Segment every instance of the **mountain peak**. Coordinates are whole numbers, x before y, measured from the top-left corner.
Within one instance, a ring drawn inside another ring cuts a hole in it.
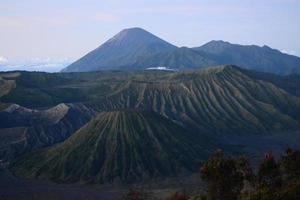
[[[153,43],[162,43],[170,45],[170,44],[149,32],[141,28],[137,27],[132,27],[134,28],[130,28],[124,29],[118,33],[105,43],[106,44],[116,43],[118,45],[120,44],[117,42],[121,42],[122,44],[129,45],[129,43],[137,44],[141,45],[142,43],[143,45]]]
[[[203,46],[212,47],[222,47],[232,45],[232,44],[226,41],[220,40],[213,40],[209,42],[203,45]]]
[[[149,33],[149,32],[142,28],[138,27],[131,27],[133,28],[128,28],[124,29],[121,31],[119,32],[127,32],[125,33],[134,32],[144,32]]]
[[[129,28],[121,30],[120,32],[115,35],[112,39],[116,39],[124,37],[132,36],[137,35],[152,35],[151,33],[143,29],[138,27],[133,27],[135,28]]]
[[[96,49],[92,51],[63,70],[63,71],[68,72],[91,71],[104,70],[108,68],[111,69],[119,69],[125,66],[129,66],[136,62],[137,59],[153,55],[158,53],[167,52],[175,49],[177,47],[167,42],[147,31],[141,28],[135,27],[133,28],[129,28],[121,31],[113,37],[103,44]]]

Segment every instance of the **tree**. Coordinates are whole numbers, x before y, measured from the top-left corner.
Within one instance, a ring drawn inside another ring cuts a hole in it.
[[[165,199],[168,200],[188,200],[189,198],[185,193],[181,193],[178,192],[174,193],[174,194],[167,198]]]
[[[264,158],[261,162],[258,168],[256,184],[255,191],[251,193],[250,198],[250,200],[271,200],[269,199],[275,200],[279,199],[279,192],[281,188],[282,184],[282,175],[280,171],[280,163],[277,163],[271,152],[267,153],[266,153]]]
[[[300,151],[298,150],[293,150],[289,148],[289,149],[286,150],[285,155],[282,156],[281,161],[281,166],[283,173],[284,177],[286,180],[287,181],[295,180],[296,179],[300,179]]]
[[[123,198],[125,200],[145,200],[149,199],[149,195],[150,196],[147,192],[146,193],[144,189],[130,189],[127,193]]]
[[[247,159],[243,157],[236,158],[229,156],[225,156],[222,151],[218,151],[212,155],[206,163],[202,166],[201,171],[201,176],[203,180],[207,182],[208,186],[208,199],[215,200],[234,200],[238,199],[242,190],[244,186],[244,180],[248,180],[252,179],[252,172],[251,168]]]
[[[258,187],[268,188],[272,190],[275,190],[280,187],[282,182],[280,168],[280,164],[276,162],[275,158],[273,157],[272,152],[268,152],[270,153],[266,153],[264,158],[260,164],[259,166],[258,173]]]

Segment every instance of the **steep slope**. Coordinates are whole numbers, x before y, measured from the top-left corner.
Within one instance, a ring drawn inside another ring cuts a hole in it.
[[[260,47],[255,45],[240,45],[232,44],[228,42],[220,41],[212,41],[200,47],[194,48],[194,50],[207,53],[207,57],[213,60],[219,64],[232,64],[240,66],[244,68],[263,72],[267,72],[279,74],[284,75],[294,73],[300,73],[300,58],[295,56],[284,54],[277,50],[271,48],[267,46]]]
[[[140,28],[130,28],[122,31],[96,49],[92,51],[61,71],[66,72],[83,72],[105,70],[122,70],[143,69],[153,67],[163,66],[180,69],[185,69],[210,67],[214,65],[221,65],[228,64],[237,65],[247,69],[284,75],[295,73],[300,73],[300,58],[295,56],[285,54],[275,49],[265,46],[261,47],[254,45],[242,45],[232,44],[228,42],[220,41],[212,41],[202,46],[194,48],[179,48]]]
[[[6,99],[15,100],[10,95],[14,90],[21,91],[25,90],[29,97],[31,93],[41,93],[61,99],[63,95],[60,91],[62,86],[66,92],[71,88],[76,90],[76,95],[84,97],[84,105],[88,108],[93,108],[101,113],[65,141],[52,147],[29,154],[12,165],[12,168],[17,175],[33,178],[49,179],[57,181],[79,181],[97,183],[116,181],[132,182],[149,178],[162,177],[168,177],[194,171],[201,161],[208,153],[217,148],[228,148],[228,144],[237,145],[239,150],[244,149],[248,153],[261,144],[265,147],[271,144],[272,148],[278,146],[277,142],[270,143],[270,139],[262,139],[267,137],[280,139],[285,146],[290,143],[291,138],[297,143],[300,127],[300,99],[297,88],[300,83],[295,76],[281,76],[249,71],[232,65],[225,65],[200,70],[177,72],[116,72],[45,74],[38,73],[22,74],[16,80],[15,88],[5,95]],[[46,116],[53,116],[44,118],[44,114],[37,115],[39,122],[57,121],[62,115],[55,114],[58,109],[52,109]],[[24,78],[32,75],[32,83],[27,83]],[[33,134],[35,139],[27,141],[45,141]],[[24,121],[20,120],[21,126],[16,126],[21,133]],[[14,106],[5,112],[15,111]],[[45,131],[35,131],[37,136]],[[79,119],[80,113],[73,116]],[[60,132],[56,130],[50,133]],[[255,141],[261,139],[260,143]],[[36,118],[31,119],[36,122]]]
[[[36,110],[28,109],[14,104],[0,112],[0,160],[10,160],[23,154],[39,148],[55,144],[55,143],[63,141],[92,118],[96,114],[93,110],[81,104],[61,104],[46,110]]]
[[[215,65],[217,64],[215,61],[210,59],[206,57],[206,54],[201,53],[185,47],[182,47],[166,53],[161,53],[142,59],[138,61],[132,66],[129,67],[134,68],[133,66],[138,69],[148,68],[161,66],[168,67],[174,69],[187,69],[202,68]]]
[[[13,103],[31,107],[47,106],[63,102],[82,102],[99,111],[124,108],[148,110],[152,110],[177,121],[195,126],[200,129],[213,133],[236,133],[240,134],[249,133],[261,133],[286,130],[296,130],[299,126],[299,93],[300,83],[297,76],[281,76],[249,71],[233,66],[222,66],[208,69],[183,72],[156,72],[150,71],[126,72],[62,73],[58,74],[36,73],[22,73],[17,77],[13,79],[16,84],[14,88],[4,96],[0,100],[8,104]]]
[[[279,76],[275,74],[271,73],[266,73],[255,71],[243,69],[239,69],[245,74],[248,76],[257,80],[261,80],[267,82],[269,82],[293,95],[300,96],[300,74],[292,74],[284,76]]]
[[[199,130],[222,134],[227,133],[243,134],[250,133],[262,133],[286,130],[299,130],[300,126],[300,98],[290,94],[282,89],[269,82],[261,80],[248,76],[244,71],[234,66],[222,66],[203,70],[175,73],[158,76],[152,79],[131,79],[120,88],[100,102],[94,102],[94,106],[100,109],[107,109],[134,108],[152,110],[170,118],[198,128]]]
[[[99,47],[78,60],[66,68],[61,71],[66,72],[94,71],[100,70],[111,69],[117,69],[126,66],[130,65],[136,62],[138,58],[145,57],[159,53],[169,51],[175,49],[176,47],[159,38],[148,32],[140,28],[132,28],[130,29],[126,29],[122,31],[106,42]]]
[[[121,181],[128,182],[148,179],[158,177],[173,176],[195,171],[198,167],[202,159],[206,158],[210,152],[213,145],[205,136],[200,137],[201,134],[197,134],[191,131],[187,131],[181,126],[159,115],[152,112],[127,110],[117,111],[103,112],[78,131],[66,141],[54,147],[29,155],[15,163],[12,168],[16,174],[30,178],[45,178],[57,181],[80,181],[100,183],[114,181]]]
[[[9,78],[13,77],[17,77],[21,74],[17,73],[13,73],[13,72],[11,73],[6,73],[0,74],[0,98],[5,95],[9,93],[12,89],[16,87],[16,83],[15,80],[10,80]],[[8,107],[10,105],[2,102],[1,102],[0,103],[0,111]]]

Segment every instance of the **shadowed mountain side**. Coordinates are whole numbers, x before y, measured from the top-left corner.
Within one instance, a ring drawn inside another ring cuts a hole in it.
[[[192,131],[188,131],[181,126],[153,112],[137,111],[125,110],[127,111],[113,111],[101,113],[64,142],[48,149],[31,154],[13,164],[12,169],[18,175],[33,178],[50,179],[56,181],[79,181],[101,183],[106,182],[117,181],[128,182],[137,181],[160,177],[167,177],[194,172],[198,169],[200,162],[210,154],[214,144],[205,136]]]
[[[10,160],[25,153],[63,141],[92,118],[96,114],[93,110],[81,104],[61,104],[46,110],[31,110],[14,104],[0,112],[0,160]]]

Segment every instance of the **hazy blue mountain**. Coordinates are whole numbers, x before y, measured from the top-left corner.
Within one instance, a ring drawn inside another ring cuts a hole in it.
[[[199,52],[203,52],[207,53],[208,58],[213,60],[219,64],[232,64],[240,66],[244,68],[258,71],[275,73],[278,74],[283,74],[300,73],[300,58],[298,57],[282,53],[279,50],[273,49],[267,46],[262,47],[254,45],[244,45],[232,44],[228,42],[220,41],[212,41],[200,47],[192,48]]]
[[[146,57],[155,54],[172,50],[177,48],[175,46],[140,28],[131,28],[123,30],[119,33],[96,49],[92,51],[69,66],[61,71],[68,72],[93,71],[109,69],[117,69],[123,66],[130,66],[142,57]]]
[[[96,49],[92,51],[61,71],[66,72],[79,72],[88,71],[111,70],[116,69],[127,70],[152,68],[161,67],[159,66],[183,70],[188,69],[203,68],[218,65],[231,64],[240,66],[244,68],[264,72],[268,72],[285,75],[295,73],[300,73],[300,58],[295,56],[289,55],[267,46],[262,47],[254,45],[242,45],[232,44],[228,42],[220,41],[212,41],[200,47],[190,48],[183,47],[179,48],[140,28],[131,28],[122,31]]]

